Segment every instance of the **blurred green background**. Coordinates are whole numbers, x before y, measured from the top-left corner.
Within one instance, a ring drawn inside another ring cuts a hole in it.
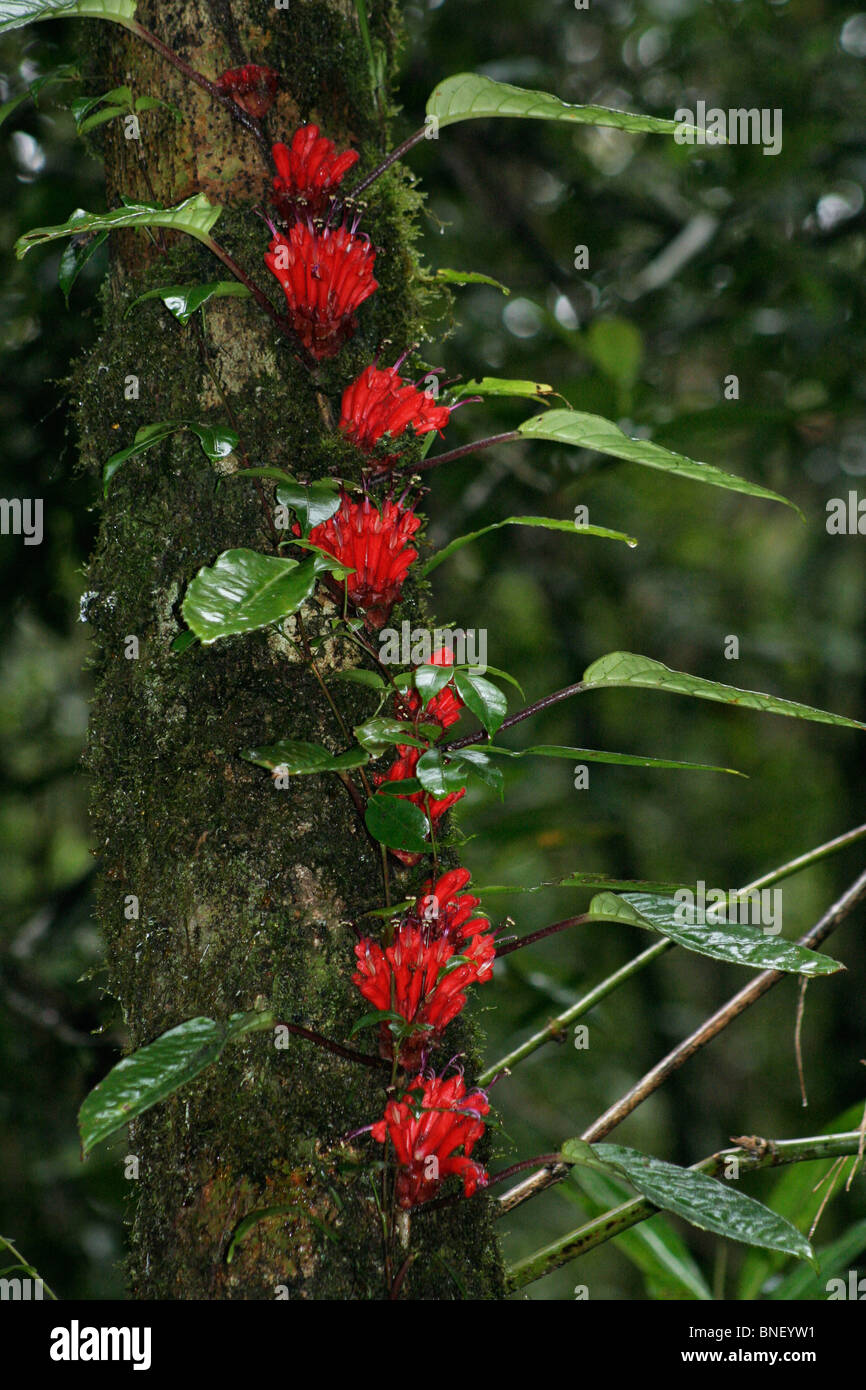
[[[637,536],[639,548],[510,528],[465,548],[433,577],[439,619],[488,630],[488,661],[515,674],[530,700],[577,679],[596,656],[624,647],[681,669],[861,717],[865,706],[863,537],[827,535],[826,501],[866,488],[866,207],[866,12],[828,0],[610,0],[579,11],[567,0],[438,0],[408,7],[399,135],[419,125],[428,91],[448,73],[469,69],[571,99],[669,116],[680,106],[782,108],[783,148],[776,158],[751,145],[697,150],[657,137],[531,122],[467,122],[416,148],[410,162],[428,196],[422,239],[428,265],[488,273],[512,289],[460,288],[421,351],[451,376],[502,375],[550,382],[571,404],[784,493],[807,515],[578,451],[541,444],[481,453],[432,474],[431,535],[438,542],[517,512],[568,518],[583,503],[593,522]],[[17,109],[1,129],[0,493],[45,498],[45,540],[39,547],[1,538],[0,791],[0,1233],[12,1238],[62,1297],[120,1296],[124,1198],[122,1142],[79,1163],[74,1114],[122,1040],[99,988],[99,938],[90,914],[92,858],[79,756],[88,713],[87,635],[77,615],[98,500],[76,472],[64,380],[72,357],[95,344],[103,247],[74,287],[68,312],[57,284],[58,250],[15,262],[9,249],[19,232],[104,203],[100,165],[50,95]],[[511,744],[566,743],[736,766],[750,778],[591,766],[588,790],[575,790],[570,764],[536,760],[510,769],[507,805],[472,792],[459,815],[476,884],[533,885],[579,870],[734,887],[862,821],[862,745],[856,733],[635,690],[584,695],[515,730]],[[802,1107],[793,1044],[797,989],[789,980],[690,1063],[611,1137],[686,1164],[746,1133],[783,1137],[819,1131],[866,1092],[864,911],[830,942],[848,972],[809,986],[803,1032],[808,1109]],[[588,1050],[549,1044],[493,1089],[504,1127],[499,1165],[550,1150],[582,1128],[747,979],[747,973],[674,951],[591,1014]],[[647,944],[646,937],[611,926],[564,935],[508,957],[478,1000],[491,1062]],[[596,1298],[646,1299],[650,1285],[620,1251],[608,1246],[526,1290],[530,1298],[569,1298],[579,1282]],[[1,101],[74,54],[75,25],[27,29],[0,41]],[[857,847],[789,881],[784,894],[784,935],[805,930],[863,867]],[[508,1256],[520,1256],[580,1223],[582,1209],[558,1187],[505,1221]],[[550,888],[532,895],[491,896],[486,906],[527,932],[584,908],[585,892]],[[490,402],[461,409],[449,431],[449,446],[514,427],[533,407]],[[743,1249],[683,1231],[715,1291],[733,1297]],[[829,1203],[816,1239],[821,1246],[866,1214],[863,1176]],[[777,1179],[760,1174],[745,1189],[767,1199]],[[725,400],[723,381],[734,374],[740,399]],[[727,637],[739,637],[739,660],[725,659]],[[589,269],[573,267],[579,245],[589,248]]]

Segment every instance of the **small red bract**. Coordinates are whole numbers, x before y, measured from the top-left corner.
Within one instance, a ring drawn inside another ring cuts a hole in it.
[[[227,70],[216,80],[215,85],[220,91],[230,96],[250,115],[258,119],[262,118],[273,104],[279,80],[279,74],[269,67],[249,64],[240,68]]]
[[[370,626],[381,628],[387,621],[393,606],[399,597],[406,574],[418,552],[408,542],[422,523],[412,510],[389,500],[383,502],[379,511],[366,495],[358,502],[342,491],[340,508],[334,516],[311,530],[309,540],[355,571],[347,578],[348,594],[353,603],[363,610]]]
[[[315,217],[323,216],[327,210],[335,191],[345,175],[358,161],[358,153],[350,150],[338,155],[332,141],[320,136],[318,125],[308,124],[297,129],[290,146],[279,142],[271,148],[278,175],[273,181],[271,199],[281,217],[288,223],[304,212]]]
[[[384,435],[396,439],[411,427],[418,436],[435,431],[441,432],[449,421],[450,407],[439,404],[432,392],[420,390],[400,377],[396,366],[383,369],[371,365],[345,389],[342,400],[340,427],[359,448],[368,453]],[[399,454],[377,462],[380,469],[392,466]]]
[[[276,233],[263,260],[280,283],[286,298],[289,318],[296,336],[316,360],[333,357],[356,330],[355,310],[379,287],[372,274],[376,253],[367,237],[358,235],[346,225],[317,229],[310,223],[295,222],[287,236]]]
[[[488,1174],[483,1166],[471,1159],[472,1150],[485,1131],[483,1116],[489,1114],[489,1102],[482,1091],[467,1092],[462,1076],[426,1078],[419,1074],[413,1080],[402,1101],[389,1101],[383,1119],[373,1126],[371,1132],[377,1142],[384,1143],[390,1137],[400,1166],[396,1183],[396,1203],[404,1211],[436,1198],[443,1180],[452,1175],[461,1177],[466,1198],[489,1182]]]

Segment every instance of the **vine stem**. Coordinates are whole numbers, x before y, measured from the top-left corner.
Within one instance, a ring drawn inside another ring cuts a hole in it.
[[[354,200],[388,169],[392,165],[428,135],[426,125],[417,130],[399,145],[363,180],[347,193],[346,200]]]
[[[301,1037],[330,1052],[347,1060],[377,1069],[389,1068],[390,1064],[387,1060],[376,1056],[359,1052],[354,1049],[343,1046],[327,1038],[315,1031],[295,1024],[279,1022],[274,1027],[283,1027],[291,1034]]]
[[[586,688],[583,682],[577,682],[540,699],[522,710],[506,718],[499,727],[499,731],[510,728],[541,711],[582,691]],[[489,741],[490,736],[484,729],[436,746],[440,752],[447,752]]]
[[[508,1292],[514,1292],[658,1213],[660,1208],[640,1197],[595,1218],[514,1265],[507,1273]],[[748,1171],[856,1154],[860,1136],[859,1130],[836,1135],[812,1137],[781,1141],[764,1141],[759,1151],[755,1146],[739,1147],[718,1152],[693,1165],[690,1170],[717,1177],[733,1159]]]
[[[784,977],[787,972],[770,969],[759,974],[668,1054],[617,1102],[587,1128],[580,1137],[587,1142],[597,1142],[607,1135],[653,1093],[678,1069]],[[809,949],[819,946],[866,896],[866,869],[813,927],[797,941],[799,946]],[[561,1164],[543,1169],[499,1198],[500,1214],[504,1214],[561,1179],[566,1171]]]
[[[226,109],[234,120],[252,134],[263,153],[266,164],[270,159],[270,147],[258,120],[245,111],[232,97],[220,90],[216,83],[194,68],[154,34],[137,21],[133,20],[127,25],[131,32],[156,51],[186,77],[205,91],[216,101]]]
[[[545,1027],[486,1069],[476,1080],[480,1087],[489,1084],[498,1073],[510,1069],[550,1040],[558,1037],[572,1023],[589,1012],[602,1000],[675,945],[670,939],[657,942],[599,983],[573,1005],[549,1022]],[[740,890],[738,896],[766,887],[822,860],[832,854],[857,842],[866,836],[865,823],[768,872]]]
[[[411,469],[412,474],[432,469],[444,463],[451,462],[475,452],[499,445],[518,441],[523,437],[519,431],[512,431],[487,437],[424,460],[414,465]]]
[[[317,371],[317,364],[297,338],[288,320],[278,312],[270,299],[223,247],[208,235],[204,242],[236,279],[247,288],[259,306],[272,320],[283,336],[291,342],[293,350],[299,362],[311,372]]]

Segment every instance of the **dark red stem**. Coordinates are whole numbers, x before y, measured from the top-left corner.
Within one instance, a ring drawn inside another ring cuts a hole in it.
[[[354,199],[375,181],[378,177],[426,136],[427,130],[426,124],[415,132],[394,149],[381,164],[376,167],[373,171],[346,195],[346,199]]]
[[[391,1070],[391,1063],[384,1059],[357,1051],[343,1046],[328,1039],[316,1032],[298,1025],[280,1022],[274,1026],[285,1027],[289,1033],[304,1038],[342,1058],[374,1068]]]
[[[575,926],[584,925],[591,920],[591,914],[582,914],[561,921],[527,935],[496,950],[497,959],[546,937]]]
[[[514,442],[522,438],[520,431],[513,431],[488,437],[435,456],[431,459],[423,460],[412,467],[411,472],[416,473],[431,469],[444,463],[453,461],[478,451],[502,444]]]
[[[583,682],[578,682],[541,699],[529,706],[505,719],[500,726],[500,731],[509,728],[550,706],[583,691],[585,687]],[[487,731],[482,730],[475,733],[471,733],[446,743],[437,745],[440,752],[449,752],[490,740]]]

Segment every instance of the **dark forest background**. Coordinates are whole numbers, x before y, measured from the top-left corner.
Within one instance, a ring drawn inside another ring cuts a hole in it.
[[[866,488],[866,100],[866,14],[832,0],[593,0],[585,11],[564,0],[436,0],[404,7],[408,32],[396,138],[420,125],[428,92],[446,74],[469,69],[575,100],[670,116],[678,106],[782,108],[783,150],[774,158],[751,146],[695,150],[664,138],[535,122],[467,122],[418,147],[409,160],[427,195],[422,241],[428,266],[486,272],[512,289],[458,288],[422,351],[451,376],[506,375],[551,383],[570,403],[789,495],[806,515],[584,453],[540,444],[470,457],[435,474],[431,533],[438,542],[516,513],[569,517],[584,502],[593,521],[639,537],[638,550],[511,527],[468,547],[434,575],[440,619],[488,630],[488,661],[515,674],[530,700],[578,678],[593,658],[619,648],[646,653],[676,668],[862,717],[865,707],[863,537],[827,535],[826,501]],[[23,230],[105,205],[96,134],[85,141],[50,95],[17,109],[0,129],[0,495],[44,497],[43,545],[0,539],[0,795],[0,1227],[63,1297],[120,1297],[125,1192],[122,1139],[80,1164],[75,1124],[77,1105],[116,1057],[123,1031],[100,987],[100,940],[91,916],[93,857],[80,755],[88,714],[88,629],[78,619],[99,499],[77,472],[65,383],[71,359],[95,342],[106,248],[95,255],[65,303],[57,282],[59,248],[14,261],[10,246]],[[524,726],[524,742],[568,743],[735,766],[750,778],[592,766],[589,791],[574,790],[570,765],[538,760],[510,770],[507,804],[473,792],[459,813],[475,883],[532,885],[579,870],[734,887],[863,820],[862,743],[855,733],[651,694],[610,692],[579,698]],[[744,1133],[786,1137],[818,1131],[866,1093],[866,949],[862,908],[829,945],[849,971],[809,986],[803,1034],[809,1109],[801,1104],[793,1046],[797,985],[787,981],[644,1105],[612,1138],[687,1164]],[[492,1093],[502,1117],[501,1163],[548,1151],[580,1129],[747,978],[743,971],[673,952],[591,1015],[589,1050],[547,1046]],[[479,999],[490,1062],[647,943],[606,926],[511,955]],[[1,101],[76,54],[76,23],[35,26],[0,40]],[[641,1272],[607,1246],[528,1290],[531,1298],[568,1298],[579,1281],[596,1297],[647,1298]],[[806,929],[863,866],[857,847],[789,881],[784,898],[786,937]],[[556,1188],[507,1221],[506,1252],[517,1257],[579,1223],[579,1209]],[[487,906],[526,932],[583,908],[584,892],[552,889],[490,899]],[[529,412],[522,403],[490,402],[459,411],[448,444],[511,428]],[[719,1292],[732,1296],[743,1252],[688,1232],[687,1240]],[[863,1178],[824,1213],[819,1245],[866,1213]],[[776,1179],[758,1177],[747,1190],[767,1199]],[[589,247],[589,270],[574,270],[575,246]],[[739,660],[725,660],[725,637],[739,637]],[[738,377],[739,400],[724,399],[723,380]]]

